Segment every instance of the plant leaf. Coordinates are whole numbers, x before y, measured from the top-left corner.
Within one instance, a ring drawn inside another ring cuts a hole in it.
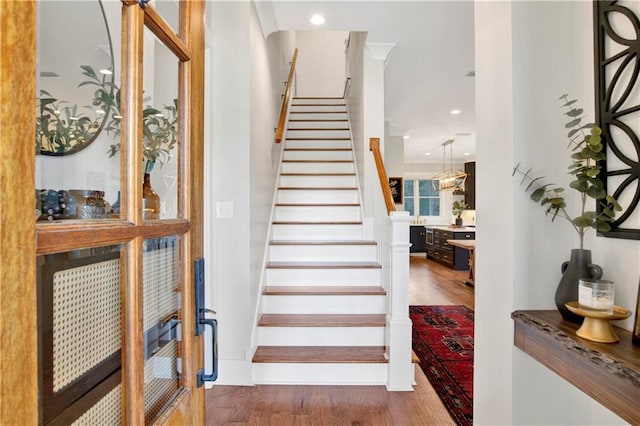
[[[575,127],[579,125],[581,121],[581,118],[577,118],[573,120],[572,120],[565,125],[565,128],[571,128]]]
[[[574,108],[576,109],[572,109],[564,114],[570,117],[577,117],[583,113],[583,109],[579,108]]]
[[[542,199],[545,193],[545,189],[544,187],[540,187],[531,193],[530,197],[533,201],[538,202]]]

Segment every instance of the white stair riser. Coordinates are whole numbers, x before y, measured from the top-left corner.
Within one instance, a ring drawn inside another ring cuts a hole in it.
[[[320,189],[311,190],[289,189],[279,189],[277,195],[277,203],[283,203],[306,204],[313,204],[315,203],[322,204],[358,203],[358,195],[357,190],[333,189],[322,190]]]
[[[284,364],[254,363],[254,383],[259,384],[324,385],[386,385],[388,367],[386,363],[367,364],[351,363],[329,364]]]
[[[351,140],[286,140],[285,144],[285,148],[311,148],[320,149],[327,148],[348,149],[352,149]]]
[[[346,102],[344,98],[306,98],[308,99],[302,98],[292,98],[292,104],[345,104]]]
[[[379,285],[381,282],[381,271],[379,268],[319,269],[282,269],[268,268],[266,272],[266,285],[339,285],[343,286],[358,285]]]
[[[270,245],[269,250],[269,261],[283,262],[302,261],[327,261],[375,262],[376,258],[377,246],[373,245]]]
[[[350,138],[351,137],[349,129],[343,130],[300,130],[289,128],[286,134],[287,139],[306,138],[316,138],[320,139],[337,138]]]
[[[325,120],[343,120],[348,118],[346,112],[330,112],[332,113],[324,112],[299,112],[291,111],[289,115],[289,119],[293,119],[314,120],[318,119]]]
[[[351,150],[347,151],[335,150],[319,151],[311,151],[303,150],[305,151],[287,150],[285,149],[283,156],[283,160],[325,160],[329,161],[334,160],[346,160],[351,161],[353,158],[353,153]]]
[[[301,207],[293,206],[277,206],[275,212],[275,221],[307,221],[330,222],[343,222],[347,221],[352,222],[361,220],[360,211],[360,206],[328,206],[324,207],[316,206],[305,206]]]
[[[268,314],[385,314],[386,297],[378,295],[351,295],[347,296],[327,295],[298,295],[292,296],[286,295],[265,295],[263,298],[263,313]]]
[[[258,344],[265,346],[381,346],[385,345],[384,327],[258,327]]]
[[[339,112],[346,112],[346,105],[321,105],[321,102],[319,102],[315,104],[303,105],[297,105],[293,104],[289,107],[291,112],[332,112],[330,113]]]
[[[305,118],[297,118],[294,120],[289,120],[287,126],[288,130],[299,128],[329,128],[333,129],[340,128],[349,128],[349,123],[346,121],[337,120],[333,121],[324,121],[330,119],[319,119],[323,121],[319,121],[309,120]],[[304,121],[297,121],[299,120],[306,120]]]
[[[319,225],[282,225],[274,224],[272,227],[272,239],[283,241],[345,241],[362,239],[363,230],[361,225]]]
[[[309,176],[280,176],[280,186],[283,187],[348,187],[352,188],[356,186],[356,179],[355,175],[345,176],[332,176],[313,175]]]
[[[283,162],[281,172],[284,173],[354,173],[354,163],[352,162],[337,163],[323,162],[314,163],[296,162]]]

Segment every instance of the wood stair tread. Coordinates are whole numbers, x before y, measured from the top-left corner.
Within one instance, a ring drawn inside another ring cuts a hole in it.
[[[269,327],[384,327],[386,323],[386,316],[383,314],[263,314],[258,321],[258,326]]]
[[[353,160],[305,160],[298,159],[294,160],[282,160],[283,163],[353,163]]]
[[[348,120],[346,119],[290,119],[289,122],[348,122]]]
[[[377,245],[376,241],[356,240],[271,240],[269,245]]]
[[[385,347],[381,346],[270,346],[258,346],[253,358],[253,362],[258,363],[387,363],[385,356]]]
[[[347,114],[346,110],[342,111],[290,111],[289,114]]]
[[[334,128],[322,127],[320,128],[287,128],[287,131],[348,131],[351,129],[347,128]]]
[[[381,265],[376,262],[268,262],[266,266],[269,269],[380,269]]]
[[[361,205],[358,203],[276,203],[275,206],[278,207],[357,207]]]
[[[351,138],[349,137],[287,137],[286,140],[294,141],[301,140],[351,140]]]
[[[293,99],[302,99],[306,100],[323,99],[343,100],[345,98],[343,97],[333,97],[319,96],[313,97],[315,96],[305,97],[296,97],[298,96],[291,98]]]
[[[329,222],[329,221],[325,222],[313,221],[275,221],[271,223],[274,225],[362,225],[362,221],[333,221]]]
[[[278,187],[278,190],[357,190],[357,187]]]
[[[284,151],[297,151],[308,152],[319,151],[323,152],[330,151],[340,151],[338,152],[352,151],[352,149],[350,148],[325,148],[321,147],[319,148],[313,147],[315,148],[285,148]]]
[[[386,291],[380,286],[335,286],[265,286],[263,290],[263,295],[386,295]]]
[[[301,104],[292,103],[291,105],[292,107],[301,106],[324,106],[347,107],[346,103],[299,103]]]
[[[352,172],[348,173],[280,173],[280,176],[355,176],[356,174]]]

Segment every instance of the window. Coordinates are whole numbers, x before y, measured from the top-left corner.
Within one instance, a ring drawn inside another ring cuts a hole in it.
[[[440,198],[439,193],[434,190],[431,180],[412,180],[404,179],[404,205],[405,211],[408,211],[410,216],[440,216]]]

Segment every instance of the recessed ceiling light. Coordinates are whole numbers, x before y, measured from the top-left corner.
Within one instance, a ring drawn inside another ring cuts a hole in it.
[[[461,110],[455,109],[453,111],[452,109],[450,113],[453,115],[457,115],[461,113]]]
[[[314,25],[321,25],[325,23],[325,19],[322,15],[318,14],[311,16],[310,22]]]
[[[410,136],[406,135],[402,137],[404,138],[402,139],[408,140],[406,139],[410,139]]]
[[[99,72],[106,75],[111,75],[114,73],[111,70],[107,69],[101,69]]]
[[[468,156],[471,154],[469,152],[465,152],[464,155],[464,156]]]
[[[424,156],[425,155],[427,156],[431,154],[430,152],[429,152],[425,152]]]

